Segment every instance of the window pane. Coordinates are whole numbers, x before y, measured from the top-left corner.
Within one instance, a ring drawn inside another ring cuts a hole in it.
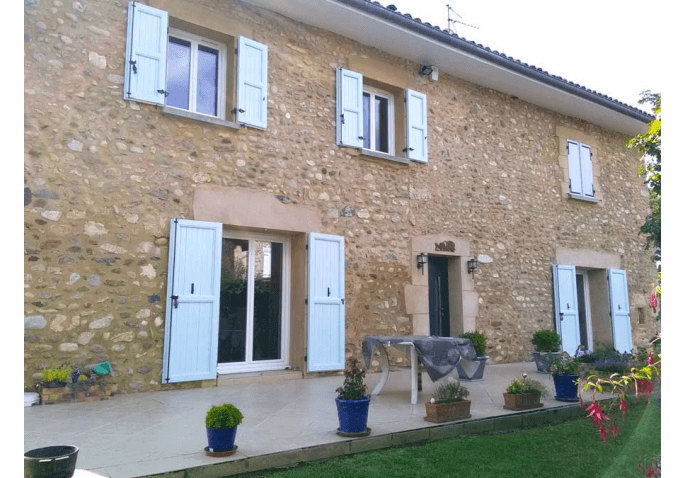
[[[190,69],[190,60],[191,46],[190,42],[170,37],[169,40],[167,66],[167,89],[168,95],[166,99],[166,105],[184,109],[189,109]]]
[[[279,243],[256,241],[254,280],[254,302],[253,361],[281,359],[281,326],[282,296],[282,257],[283,245]]]
[[[389,137],[388,132],[389,130],[388,99],[376,96],[375,99],[375,124],[376,150],[381,152],[388,153],[389,151]]]
[[[371,148],[370,143],[371,138],[370,129],[370,93],[363,93],[363,137],[364,135],[363,144],[363,148],[369,149]]]
[[[217,116],[218,67],[218,51],[201,45],[198,48],[197,101],[196,112]]]
[[[246,358],[247,300],[248,270],[248,250],[249,244],[247,240],[223,238],[222,244],[220,306],[219,342],[218,351],[218,363],[237,362],[244,362]]]

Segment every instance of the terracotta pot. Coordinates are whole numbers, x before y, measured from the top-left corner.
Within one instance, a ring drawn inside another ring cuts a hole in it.
[[[504,407],[506,409],[518,411],[542,407],[543,405],[540,401],[541,394],[529,393],[517,394],[503,393],[504,401],[505,402]]]
[[[447,403],[433,403],[425,402],[426,414],[425,420],[434,423],[441,423],[465,419],[472,417],[470,413],[471,400],[460,400],[462,401]]]

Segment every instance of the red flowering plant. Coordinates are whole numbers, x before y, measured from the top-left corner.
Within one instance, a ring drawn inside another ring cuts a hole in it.
[[[661,354],[654,354],[654,344],[660,340],[658,335],[649,345],[645,362],[641,361],[624,374],[614,373],[608,378],[602,378],[595,375],[591,375],[584,379],[579,378],[579,384],[584,391],[592,390],[592,401],[586,408],[589,413],[587,417],[592,418],[594,426],[598,432],[603,443],[610,432],[605,425],[605,421],[610,421],[608,414],[615,406],[622,412],[622,423],[628,410],[627,395],[633,391],[636,397],[644,399],[649,405],[654,386],[654,379],[660,377]],[[615,396],[615,400],[604,411],[597,400],[597,393],[603,394],[607,390]],[[611,429],[615,442],[618,431],[617,423],[612,421]],[[579,393],[579,405],[583,408],[583,401]]]

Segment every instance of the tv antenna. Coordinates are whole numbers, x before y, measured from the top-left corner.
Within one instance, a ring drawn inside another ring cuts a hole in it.
[[[471,28],[478,29],[478,27],[473,25],[468,24],[462,21],[462,17],[449,5],[451,4],[446,4],[448,12],[448,32],[452,34],[453,33],[457,33],[452,30],[452,24],[455,23],[459,24],[464,25]],[[460,19],[451,19],[451,12]]]

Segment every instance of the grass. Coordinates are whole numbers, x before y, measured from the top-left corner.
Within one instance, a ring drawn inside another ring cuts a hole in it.
[[[288,470],[259,472],[247,476],[283,478],[334,477],[340,478],[397,477],[451,477],[470,478],[501,477],[514,478],[519,477],[612,478],[641,476],[636,472],[639,454],[645,463],[660,454],[660,422],[661,410],[659,401],[654,401],[647,410],[642,401],[631,405],[624,424],[618,416],[619,434],[615,443],[609,435],[606,445],[602,443],[590,419],[580,419],[556,425],[505,433],[461,437],[431,442],[420,445],[393,448],[347,456],[323,462],[305,464]]]

